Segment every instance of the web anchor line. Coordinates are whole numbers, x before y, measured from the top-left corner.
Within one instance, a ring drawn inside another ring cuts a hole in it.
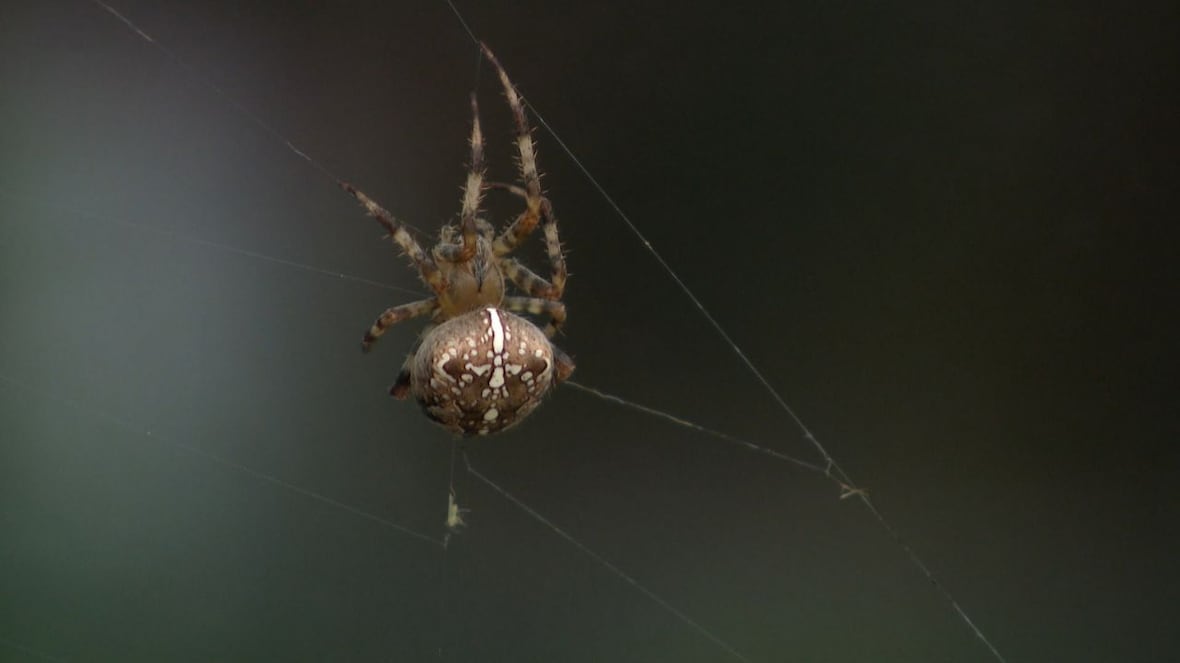
[[[812,472],[822,475],[836,484],[841,490],[839,499],[843,500],[853,497],[867,497],[868,492],[866,488],[854,486],[841,480],[832,474],[833,466],[831,462],[823,466],[794,457],[770,448],[721,431],[709,428],[680,417],[571,380],[568,380],[563,384],[611,403],[641,412],[650,416],[662,419],[674,424],[730,443],[750,451],[769,456],[777,460],[787,462]]]
[[[215,92],[234,108],[263,131],[284,146],[293,154],[306,162],[340,188],[348,189],[347,182],[295,144],[295,143],[253,111],[227,92],[219,85],[189,65],[173,51],[166,47],[113,7],[102,0],[89,0],[93,4],[109,13],[137,35],[169,58],[175,65],[183,70],[186,74]],[[399,219],[401,224],[423,235],[421,230],[411,223]]]
[[[839,480],[831,476],[829,468],[797,458],[724,432],[709,428],[680,417],[603,391],[568,379],[563,384],[611,403],[637,411],[730,443],[758,453],[763,454],[825,476],[843,485]]]
[[[320,267],[222,243],[155,227],[150,224],[102,216],[62,204],[46,194],[23,191],[17,194],[0,184],[0,197],[28,204],[34,204],[61,213],[66,213],[77,218],[130,228],[139,232],[151,234],[177,242],[201,246],[302,271],[391,291],[406,293],[412,295],[421,296],[422,291],[389,284],[370,279]]]
[[[333,181],[340,182],[340,178],[296,146],[292,142],[210,79],[201,75],[171,50],[155,39],[114,8],[101,0],[91,0],[92,3],[109,13],[122,23],[138,36],[159,50],[190,76],[216,92],[236,109],[268,134],[283,144],[295,154],[303,159]]]
[[[749,663],[749,659],[722,639],[654,592],[623,571],[617,566],[585,545],[537,511],[473,467],[466,453],[461,452],[467,472],[485,484],[513,504],[622,580],[636,589],[680,621],[693,629],[736,659]]]
[[[0,374],[0,381],[22,392],[55,401],[81,414],[105,421],[117,427],[162,445],[173,447],[221,466],[253,477],[261,481],[341,510],[417,539],[444,548],[444,541],[402,525],[315,491],[294,484],[279,477],[198,447],[158,433],[149,428],[138,426],[125,419],[101,409],[86,405],[42,388],[34,388],[4,374]]]

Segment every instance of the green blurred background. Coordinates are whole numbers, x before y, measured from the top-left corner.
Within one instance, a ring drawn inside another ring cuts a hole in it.
[[[342,3],[116,2],[169,56],[90,1],[55,0],[0,5],[0,660],[155,661],[723,661],[727,654],[459,467],[454,482],[470,526],[446,550],[303,491],[434,537],[443,536],[452,440],[386,391],[420,326],[396,327],[365,357],[358,341],[375,314],[422,291],[413,273],[346,193],[251,120],[250,113],[429,235],[458,212],[470,117],[466,97],[478,80],[493,178],[512,178],[510,121],[496,85],[451,11],[442,1]],[[460,2],[458,6],[535,106],[922,557],[1009,661],[1162,661],[1178,656],[1176,303],[1176,127],[1175,4],[1113,10],[1068,3],[750,3],[703,9],[672,2]],[[480,471],[754,661],[994,661],[865,509],[822,477],[565,388],[515,432],[465,445]],[[569,327],[559,343],[578,360],[578,381],[814,462],[815,451],[545,131],[539,130],[540,162],[570,256]],[[490,214],[504,220],[516,203],[489,202]]]

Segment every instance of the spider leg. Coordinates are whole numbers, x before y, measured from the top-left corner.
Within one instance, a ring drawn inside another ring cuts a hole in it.
[[[473,92],[470,98],[473,116],[472,131],[470,140],[471,160],[462,200],[461,224],[462,244],[458,245],[449,244],[441,246],[438,249],[446,260],[457,263],[471,260],[475,253],[479,226],[487,226],[485,221],[482,225],[477,219],[478,213],[483,194],[483,180],[485,169],[483,152],[484,144],[480,126],[477,98]]]
[[[413,357],[413,353],[406,358],[393,385],[390,386],[389,393],[392,397],[398,400],[405,400],[410,396],[411,386],[411,375],[410,364]]]
[[[516,130],[516,139],[519,155],[519,168],[521,177],[525,185],[526,210],[517,217],[494,241],[494,250],[497,255],[504,255],[510,252],[534,230],[540,218],[542,203],[540,180],[536,163],[536,153],[531,133],[520,96],[511,82],[506,72],[487,45],[480,42],[484,54],[496,69],[514,118]]]
[[[411,367],[415,358],[417,351],[421,344],[421,339],[427,337],[430,333],[437,325],[433,322],[428,324],[421,332],[418,340],[411,351],[405,358],[393,385],[391,385],[388,391],[393,398],[400,400],[404,400],[410,397],[412,386],[411,382],[412,378]]]
[[[554,336],[564,323],[566,319],[566,312],[565,305],[559,301],[530,297],[509,296],[503,299],[501,307],[509,311],[520,313],[526,313],[534,315],[547,315],[550,320],[544,331],[545,335],[550,338]]]
[[[532,297],[525,297],[511,296],[505,297],[501,305],[504,309],[519,313],[527,313],[535,315],[549,315],[550,322],[545,329],[546,336],[552,338],[560,328],[566,318],[565,306],[562,302]],[[555,345],[550,344],[553,351],[555,366],[554,365],[556,383],[566,381],[577,367],[571,357]]]
[[[487,237],[492,237],[495,233],[494,227],[485,219],[481,217],[476,217],[476,224],[478,229],[481,234]]]
[[[369,214],[385,227],[392,239],[410,259],[419,272],[422,279],[436,294],[440,294],[446,290],[446,282],[434,260],[427,254],[405,228],[403,224],[395,219],[391,214],[362,192],[347,182],[340,182],[340,186],[359,201]]]
[[[554,289],[553,295],[549,298],[560,299],[563,293],[568,274],[566,263],[559,236],[557,222],[549,199],[542,195],[541,202],[542,225],[548,258],[552,268],[551,282]],[[528,194],[524,188],[510,184],[493,182],[488,184],[489,188],[505,190],[518,196],[527,198]]]
[[[555,363],[555,377],[556,383],[561,383],[568,379],[574,371],[576,367],[575,363],[569,355],[555,345],[552,345]]]
[[[438,298],[431,298],[408,303],[389,308],[378,317],[364,336],[362,343],[362,348],[366,353],[380,336],[384,334],[386,329],[393,325],[406,320],[431,313],[438,307]]]
[[[506,276],[519,288],[530,296],[550,300],[559,300],[559,295],[554,285],[525,266],[517,260],[506,257],[499,260],[500,271]]]

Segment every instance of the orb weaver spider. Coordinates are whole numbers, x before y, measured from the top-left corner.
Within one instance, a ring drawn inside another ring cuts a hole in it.
[[[476,96],[472,93],[471,161],[463,192],[460,224],[443,226],[438,243],[427,253],[394,216],[349,183],[340,183],[387,230],[390,237],[408,257],[434,296],[389,308],[376,319],[361,342],[366,352],[392,324],[431,314],[431,322],[422,333],[417,350],[407,357],[390,392],[398,400],[413,395],[430,418],[452,432],[464,435],[484,435],[509,429],[533,411],[552,387],[568,378],[575,368],[573,361],[550,341],[566,320],[566,309],[561,300],[568,274],[552,206],[541,190],[532,135],[519,94],[491,50],[481,42],[482,53],[496,69],[514,118],[521,185],[484,182],[484,148]],[[499,233],[479,212],[485,187],[508,192],[524,200],[525,209]],[[547,280],[509,255],[541,224],[551,272]],[[517,313],[545,316],[549,319],[544,331]],[[525,296],[507,295],[507,282],[513,283]]]

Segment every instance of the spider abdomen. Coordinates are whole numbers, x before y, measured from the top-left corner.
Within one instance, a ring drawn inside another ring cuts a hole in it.
[[[535,409],[554,382],[554,349],[546,335],[528,320],[498,308],[486,307],[451,318],[429,332],[413,358],[411,369],[411,391],[429,417],[453,432],[465,435],[480,435],[494,433],[513,426]]]

